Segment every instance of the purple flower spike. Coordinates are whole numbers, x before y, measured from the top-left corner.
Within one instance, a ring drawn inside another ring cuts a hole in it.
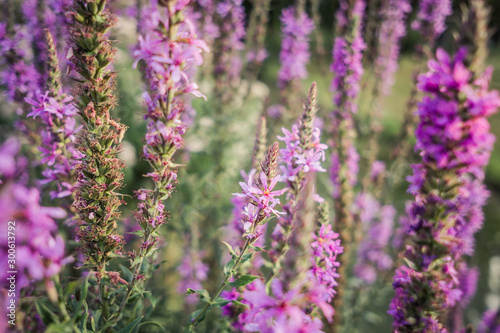
[[[284,9],[280,18],[282,25],[282,43],[280,57],[281,68],[278,74],[278,85],[280,89],[285,88],[289,82],[295,79],[303,79],[307,78],[307,74],[306,65],[308,64],[310,56],[309,47],[309,36],[314,27],[313,21],[309,18],[305,12],[297,13],[295,7]]]
[[[483,216],[481,209],[489,195],[483,186],[484,169],[489,160],[494,138],[489,129],[487,118],[500,106],[500,97],[497,91],[489,91],[488,83],[491,76],[490,69],[474,80],[472,72],[463,64],[467,52],[462,47],[453,58],[440,49],[436,52],[436,60],[429,61],[429,72],[419,77],[419,88],[428,94],[418,106],[419,123],[416,132],[416,150],[420,151],[422,162],[413,166],[414,174],[408,178],[410,185],[408,191],[416,197],[412,205],[406,231],[411,241],[404,254],[406,265],[400,267],[396,272],[393,285],[396,292],[389,311],[394,319],[394,328],[399,332],[425,331],[430,332],[447,332],[446,328],[439,321],[443,313],[460,302],[466,302],[473,292],[469,281],[475,277],[464,278],[459,272],[459,262],[463,254],[473,254],[473,234],[481,227]]]

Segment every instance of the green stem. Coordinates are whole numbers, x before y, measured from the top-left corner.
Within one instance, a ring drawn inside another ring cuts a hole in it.
[[[194,329],[204,316],[209,310],[214,302],[226,286],[229,279],[233,274],[243,257],[250,244],[250,239],[247,240],[241,252],[232,269],[230,273],[225,276],[225,278],[214,295],[192,322],[189,327],[189,331],[194,331]]]

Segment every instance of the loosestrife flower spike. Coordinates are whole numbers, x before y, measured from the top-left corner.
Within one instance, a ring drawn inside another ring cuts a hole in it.
[[[243,236],[246,238],[245,245],[241,248],[238,257],[233,249],[231,252],[232,259],[226,266],[224,279],[220,285],[217,291],[204,308],[196,312],[198,314],[192,319],[189,327],[193,330],[196,325],[202,320],[211,307],[215,299],[217,299],[223,290],[241,262],[246,252],[252,243],[256,242],[265,231],[266,225],[270,218],[274,215],[278,216],[281,213],[274,208],[281,201],[276,197],[281,195],[287,191],[287,188],[273,191],[274,187],[278,181],[276,173],[277,165],[276,161],[278,157],[277,141],[269,149],[265,159],[262,164],[262,169],[267,170],[267,174],[263,170],[256,178],[249,176],[247,183],[239,182],[243,193],[232,193],[237,197],[243,198],[247,204],[244,208],[244,212],[241,213],[244,232]],[[246,276],[246,278],[251,278],[251,280],[247,280],[246,285],[258,277]],[[268,175],[274,175],[274,178],[269,178]]]
[[[76,174],[75,169],[80,159],[85,156],[74,148],[75,135],[83,127],[76,124],[77,109],[73,106],[73,97],[63,95],[61,83],[61,74],[59,68],[59,61],[51,33],[46,29],[47,53],[48,62],[46,72],[47,76],[45,93],[37,91],[34,98],[25,97],[25,102],[31,106],[33,110],[26,116],[35,118],[40,117],[44,125],[40,128],[41,146],[37,148],[41,151],[41,163],[45,168],[42,173],[41,184],[48,184],[55,183],[57,187],[51,194],[52,199],[68,197],[74,193],[76,182]]]
[[[146,143],[143,148],[143,155],[153,170],[147,174],[154,181],[154,190],[141,189],[135,192],[140,202],[134,215],[143,232],[143,247],[135,262],[137,275],[144,257],[155,254],[153,250],[159,242],[159,236],[155,231],[167,221],[164,201],[171,196],[177,182],[177,165],[173,160],[174,153],[182,147],[187,126],[183,121],[186,108],[184,104],[188,94],[207,99],[198,89],[198,85],[191,80],[189,73],[203,63],[202,51],[209,52],[206,42],[197,38],[193,23],[185,14],[188,3],[177,2],[175,6],[165,6],[162,2],[152,1],[149,6],[142,9],[142,20],[139,24],[139,42],[133,53],[135,58],[134,67],[141,61],[148,90],[143,94],[147,108],[146,120],[147,124]],[[133,287],[129,286],[129,294]]]
[[[395,329],[400,332],[413,332],[417,330],[447,332],[440,320],[441,314],[455,305],[464,296],[460,286],[457,263],[464,253],[471,253],[471,243],[472,233],[477,230],[482,222],[482,214],[476,214],[485,200],[484,188],[481,183],[484,177],[484,169],[489,159],[495,137],[489,132],[487,117],[494,113],[500,105],[500,98],[497,91],[490,91],[488,86],[492,71],[486,71],[477,80],[463,63],[467,51],[462,47],[453,58],[440,49],[436,54],[436,60],[429,61],[429,72],[419,77],[419,88],[428,94],[419,106],[418,113],[420,120],[416,133],[416,149],[420,151],[422,162],[413,166],[414,174],[407,179],[411,182],[408,191],[416,197],[411,210],[411,222],[407,231],[411,241],[404,254],[406,265],[401,266],[396,272],[393,286],[397,294],[391,304],[389,313],[393,316]],[[477,199],[469,194],[478,191]],[[469,221],[462,217],[469,215],[473,218]]]
[[[273,266],[273,272],[267,283],[277,275],[281,268],[284,259],[289,248],[288,244],[290,240],[293,230],[296,210],[300,194],[307,184],[309,178],[307,176],[316,172],[322,172],[327,171],[321,166],[321,162],[325,160],[325,151],[328,147],[320,141],[320,129],[314,126],[315,115],[316,111],[316,99],[317,95],[315,82],[309,90],[309,94],[303,107],[303,112],[297,123],[292,126],[292,131],[282,128],[284,136],[278,136],[278,140],[283,141],[286,146],[280,150],[282,163],[280,167],[282,171],[281,181],[287,184],[290,190],[287,194],[287,202],[283,207],[285,212],[284,216],[280,218],[272,234],[272,247],[270,255]]]
[[[301,80],[307,77],[306,65],[308,64],[310,56],[309,47],[309,36],[315,26],[313,22],[304,11],[298,12],[293,6],[283,10],[282,14],[280,18],[282,25],[282,39],[280,55],[280,59],[281,67],[278,73],[278,85],[280,89],[284,89],[292,80]]]
[[[102,278],[109,277],[112,282],[117,282],[117,272],[107,272],[107,265],[113,254],[120,254],[124,239],[117,231],[117,222],[121,217],[119,209],[123,201],[117,192],[123,185],[123,161],[117,158],[126,127],[111,117],[110,112],[117,102],[114,94],[116,74],[107,67],[114,61],[115,50],[107,36],[109,30],[116,25],[116,18],[106,8],[106,0],[93,1],[81,0],[74,0],[72,8],[72,23],[69,27],[69,42],[72,52],[69,61],[70,70],[79,82],[75,97],[75,104],[84,126],[76,142],[77,149],[84,156],[76,167],[78,175],[78,183],[73,206],[77,213],[77,222],[80,227],[77,236],[80,250],[84,258],[84,265],[93,271],[100,282],[101,305],[104,319],[109,319],[110,313],[108,291]]]

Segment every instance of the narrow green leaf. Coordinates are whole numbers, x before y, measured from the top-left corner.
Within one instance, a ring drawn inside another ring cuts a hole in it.
[[[202,309],[200,309],[195,311],[190,315],[189,319],[191,323],[202,311]],[[204,315],[200,318],[199,319],[200,321],[204,319],[205,315]]]
[[[127,282],[131,282],[133,277],[133,273],[126,267],[123,265],[121,264],[119,265],[124,275],[125,279]]]
[[[232,246],[226,242],[225,241],[221,241],[228,249],[232,257],[237,255],[235,253],[235,252]]]
[[[241,260],[241,263],[244,263],[250,260],[253,254],[254,253],[250,253],[243,255],[243,256]]]
[[[138,317],[133,321],[118,332],[119,333],[129,333],[133,332],[133,330],[137,327],[144,317]]]
[[[224,299],[220,297],[217,297],[212,304],[215,306],[219,306],[221,307],[226,305],[232,302],[232,301]]]
[[[249,247],[255,251],[260,252],[260,251],[267,252],[264,248],[256,246],[254,246],[250,245]]]
[[[244,275],[242,276],[236,280],[228,283],[229,286],[235,287],[239,287],[244,286],[250,283],[259,278],[258,276]]]
[[[48,326],[53,323],[59,323],[57,316],[42,303],[38,301],[37,301],[35,305],[38,313],[39,314],[41,319],[46,326]]]
[[[234,266],[236,260],[233,258],[224,266],[224,270],[223,271],[225,276],[229,275]]]

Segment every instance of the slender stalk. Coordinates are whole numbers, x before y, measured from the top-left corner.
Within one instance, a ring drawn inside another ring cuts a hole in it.
[[[250,239],[247,240],[243,248],[232,269],[230,274],[226,275],[226,276],[222,282],[214,295],[197,316],[193,320],[189,327],[190,332],[194,332],[194,329],[196,326],[202,319],[209,310],[213,304],[213,303],[224,289],[230,277],[232,277],[233,273],[237,268],[250,244]]]

